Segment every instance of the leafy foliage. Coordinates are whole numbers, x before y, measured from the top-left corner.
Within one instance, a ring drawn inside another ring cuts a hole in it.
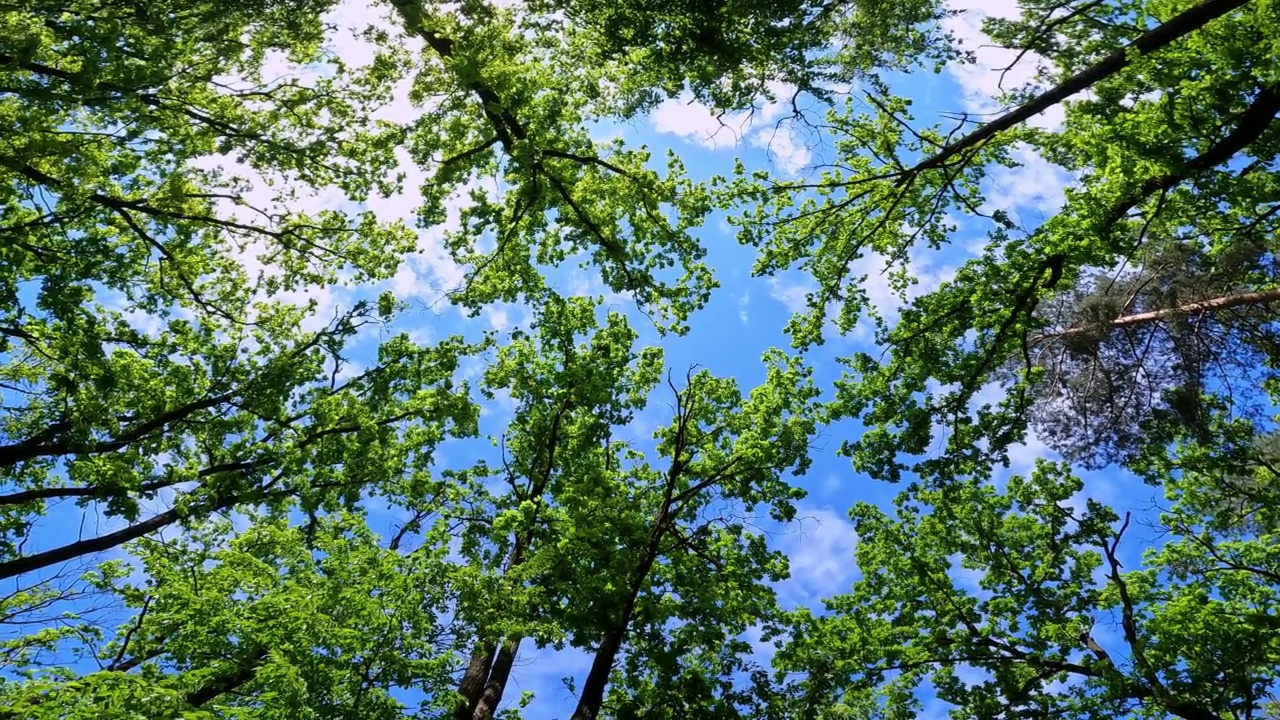
[[[733,2],[380,0],[350,38],[335,34],[328,0],[143,3],[25,0],[0,8],[0,547],[0,716],[18,718],[517,718],[534,711],[514,669],[558,655],[580,665],[567,681],[571,718],[910,718],[950,708],[954,717],[1176,717],[1194,720],[1274,716],[1280,661],[1275,309],[1280,125],[1280,16],[1266,0],[1026,0],[984,32],[1035,69],[993,115],[942,116],[899,95],[901,81],[977,61],[953,33],[958,12],[938,2]],[[720,286],[699,228],[724,212],[767,283],[797,272],[807,283],[806,308],[786,326],[796,352],[767,350],[756,383],[669,359]],[[601,123],[634,122],[666,100],[752,117],[768,101],[780,124],[807,128],[832,151],[806,174],[781,176],[740,159],[730,176],[710,178],[687,158],[599,134]],[[796,521],[807,493],[802,481],[832,434],[860,474],[901,484],[892,503],[854,503],[857,580],[817,605],[795,604],[778,590],[793,568],[771,532]],[[994,185],[1030,158],[1073,178],[1061,204],[1036,226],[1002,206]],[[528,320],[446,337],[409,304],[432,293],[468,320],[522,309]],[[973,240],[986,236],[937,284],[923,284],[919,263]],[[1059,454],[1007,478],[1016,447],[1039,439]],[[1112,492],[1125,472],[1160,490],[1153,510]],[[69,517],[97,513],[104,527],[72,535]],[[831,387],[821,345],[843,342]]]
[[[1146,555],[1144,569],[1125,572],[1117,556],[1131,522],[1091,499],[1081,513],[1068,501],[1083,485],[1058,467],[1045,463],[1029,479],[1013,478],[1004,493],[974,482],[899,500],[895,518],[864,504],[851,511],[864,541],[859,550],[860,580],[849,595],[829,599],[830,617],[806,618],[783,664],[811,669],[810,678],[796,686],[797,701],[815,709],[837,702],[854,708],[883,702],[887,713],[910,712],[917,701],[900,690],[927,680],[940,698],[966,716],[1009,717],[1051,714],[1074,718],[1170,715],[1185,718],[1251,717],[1261,712],[1276,668],[1275,589],[1253,582],[1254,573],[1268,573],[1267,533],[1231,541],[1215,533],[1203,535],[1182,525],[1191,516],[1215,525],[1228,519],[1190,499],[1205,492],[1205,478],[1195,477],[1170,485],[1171,508],[1160,521],[1179,538]],[[1119,633],[1100,639],[1094,634],[1106,616],[1116,616]],[[1250,560],[1228,554],[1245,551]]]

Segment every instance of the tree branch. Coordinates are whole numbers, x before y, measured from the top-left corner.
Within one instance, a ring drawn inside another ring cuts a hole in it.
[[[1248,4],[1249,0],[1208,0],[1192,7],[1135,39],[1125,47],[1112,53],[1098,63],[1078,73],[1012,111],[968,134],[911,168],[908,176],[927,170],[939,168],[964,151],[974,148],[1076,94],[1117,73],[1138,57],[1152,54],[1224,15]]]
[[[1199,313],[1209,313],[1242,306],[1265,305],[1280,301],[1280,289],[1267,290],[1242,293],[1193,302],[1173,307],[1121,316],[1105,324],[1109,328],[1121,328],[1162,321],[1171,317],[1191,315]],[[1053,333],[1045,333],[1032,338],[1031,345],[1087,333],[1094,329],[1090,326],[1078,325]]]

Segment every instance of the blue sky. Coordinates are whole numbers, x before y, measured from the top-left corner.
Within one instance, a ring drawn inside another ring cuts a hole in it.
[[[760,356],[769,347],[790,347],[782,328],[792,313],[801,308],[807,284],[798,274],[756,279],[749,275],[754,252],[741,246],[722,217],[713,217],[698,234],[721,286],[707,307],[692,319],[686,337],[659,336],[625,298],[609,298],[610,307],[625,311],[641,335],[640,344],[661,344],[668,366],[678,375],[695,363],[720,376],[736,377],[746,392],[764,377]],[[808,130],[783,121],[783,107],[764,104],[751,119],[732,115],[721,123],[706,109],[683,98],[665,102],[646,118],[595,130],[601,140],[620,134],[629,145],[646,144],[660,157],[668,148],[677,151],[694,180],[731,172],[736,157],[750,168],[769,168],[781,176],[798,176],[813,163],[830,158],[830,144]],[[800,505],[799,520],[775,535],[774,543],[792,559],[792,578],[777,588],[785,603],[817,606],[820,599],[846,590],[857,577],[852,555],[858,540],[844,511],[857,501],[888,502],[897,489],[856,475],[835,450],[853,428],[848,424],[826,428],[816,442],[811,471],[795,481],[810,494]],[[456,333],[474,336],[487,329],[506,331],[528,322],[530,314],[520,306],[493,307],[470,319],[441,301],[441,288],[456,285],[462,273],[443,253],[437,233],[425,232],[420,254],[409,257],[397,277],[376,287],[337,286],[292,297],[296,302],[317,301],[316,322],[384,288],[420,303],[395,324],[425,341]],[[972,13],[953,21],[951,29],[979,53],[979,65],[896,79],[896,91],[914,100],[918,120],[924,124],[946,111],[992,112],[999,71],[1010,59],[1000,51],[980,48],[979,13],[1009,13],[1016,7],[1008,0],[971,3]],[[1025,166],[997,173],[988,187],[990,205],[1008,210],[1027,227],[1033,227],[1057,207],[1068,178],[1028,152],[1019,157]],[[525,715],[530,718],[566,717],[573,701],[559,681],[566,676],[584,677],[591,660],[580,652],[536,653],[525,647],[506,698],[515,701],[523,689],[538,696]],[[950,247],[911,258],[921,292],[948,278],[985,235],[978,224],[961,218],[961,228]],[[1091,474],[1085,494],[1129,510],[1149,507],[1154,490],[1113,472]],[[869,333],[859,331],[811,350],[807,358],[820,385],[827,385],[841,373],[836,358],[867,347]],[[362,26],[375,17],[357,0],[343,5],[331,18],[340,28],[332,43],[347,61],[357,65],[368,50],[342,30]],[[113,528],[94,514],[65,505],[41,524],[50,543],[85,523],[104,532]],[[385,220],[403,218],[411,222],[416,204],[412,191],[403,196],[371,200],[367,205]],[[663,387],[631,430],[639,441],[669,418]],[[598,280],[580,269],[562,268],[553,275],[562,289],[589,294],[604,293]],[[879,274],[882,267],[873,257],[861,265],[872,300],[891,306],[898,303]],[[1048,457],[1044,445],[1033,438],[1014,454],[1013,473],[1027,470],[1037,457]],[[499,402],[485,410],[483,431],[498,435],[510,411]],[[1123,547],[1127,567],[1136,567],[1144,528],[1135,526]],[[353,354],[353,373],[376,345],[377,336],[369,333]],[[389,118],[404,119],[416,111],[402,97],[385,111]],[[376,531],[389,532],[397,518],[383,512],[370,517]],[[406,162],[407,187],[415,188],[422,172]],[[1109,622],[1099,618],[1098,638],[1107,645]],[[305,202],[323,206],[337,199],[324,193]],[[1052,112],[1036,121],[1051,127],[1061,118]],[[242,259],[253,270],[257,262],[250,252]],[[1032,67],[1025,66],[1016,71],[1026,80]],[[441,449],[445,466],[453,447]]]

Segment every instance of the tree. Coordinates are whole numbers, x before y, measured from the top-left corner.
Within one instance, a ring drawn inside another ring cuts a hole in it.
[[[101,578],[136,613],[95,653],[100,668],[81,677],[63,670],[4,687],[3,703],[10,717],[215,717],[233,713],[248,717],[402,717],[400,703],[386,693],[389,686],[446,687],[451,682],[452,654],[461,639],[452,634],[442,614],[455,596],[443,545],[402,552],[381,546],[360,517],[344,513],[328,516],[309,528],[264,516],[239,533],[225,519],[205,522],[174,542],[143,541],[134,548],[145,569],[145,582],[138,583],[119,576]]]
[[[0,712],[12,717],[517,718],[530,696],[513,697],[513,669],[533,655],[572,649],[588,657],[570,688],[572,718],[902,718],[922,714],[930,693],[966,717],[1256,717],[1275,710],[1277,589],[1274,272],[1280,99],[1275,8],[1257,0],[1025,1],[1018,16],[987,21],[989,36],[1039,67],[1032,83],[1006,93],[1007,111],[920,128],[896,79],[972,59],[947,29],[954,13],[937,2],[524,2],[384,0],[360,36],[372,59],[361,65],[333,48],[324,0],[122,5],[104,0],[28,1],[0,11],[0,459],[0,647]],[[761,276],[798,269],[815,284],[788,330],[799,353],[765,352],[759,386],[697,368],[668,368],[664,351],[719,286],[696,229],[719,210],[729,210]],[[793,521],[818,430],[850,418],[862,427],[841,449],[874,479],[908,482],[893,507],[854,506],[861,577],[821,611],[783,609],[775,590],[789,564],[761,526]],[[786,120],[829,139],[835,156],[799,180],[740,164],[734,177],[695,182],[678,155],[592,136],[594,123],[637,119],[664,100],[696,98],[715,111],[746,113],[791,96]],[[990,202],[989,182],[1029,152],[1075,177],[1061,208],[1032,228]],[[1073,469],[1120,465],[1164,490],[1156,541],[1137,555],[1139,518],[1091,499]],[[429,281],[462,316],[523,304],[528,323],[448,338],[404,311]],[[938,287],[916,291],[911,259],[960,238],[956,218],[987,233],[987,245]],[[870,320],[880,348],[856,347],[834,388],[819,387],[805,352]],[[998,470],[1033,429],[1067,458],[1005,481]],[[109,528],[74,540],[41,523],[70,502],[105,515]],[[643,327],[600,297],[565,291],[564,272],[576,262],[602,290],[634,298]],[[896,314],[857,273],[880,261],[904,307]],[[372,210],[403,194],[416,228]],[[779,647],[769,673],[750,637]],[[1061,127],[1032,123],[1045,110],[1062,110]]]
[[[540,267],[558,265],[585,252],[609,289],[631,293],[671,329],[680,330],[689,313],[704,304],[716,281],[702,259],[705,252],[689,234],[711,209],[704,189],[685,178],[682,163],[674,156],[668,157],[666,177],[647,167],[652,157],[646,148],[628,149],[618,142],[598,146],[585,128],[602,76],[579,69],[592,66],[575,47],[549,37],[534,18],[479,1],[464,4],[457,13],[415,0],[390,2],[405,36],[423,42],[420,57],[400,55],[420,96],[431,93],[438,101],[405,129],[415,161],[436,166],[421,188],[423,203],[418,213],[426,230],[442,222],[449,194],[485,178],[507,188],[497,197],[471,191],[461,230],[446,234],[445,243],[454,259],[472,269],[454,301],[476,313],[487,303],[538,298],[546,287]],[[493,239],[491,252],[475,241],[482,235]],[[673,279],[663,271],[675,265],[683,272]]]
[[[697,2],[655,3],[642,1],[604,2],[597,0],[540,0],[529,5],[537,11],[564,14],[556,29],[569,33],[591,60],[608,66],[619,79],[608,107],[629,115],[664,99],[678,96],[687,87],[695,99],[724,110],[751,106],[780,87],[791,88],[793,102],[803,93],[830,98],[833,84],[844,83],[859,75],[889,68],[912,66],[923,57],[940,63],[950,58],[951,46],[937,21],[951,14],[934,2],[913,2],[887,6],[865,2],[832,2],[809,0],[740,0],[712,5]]]
[[[1029,478],[1012,478],[1004,493],[977,481],[901,496],[892,516],[864,503],[851,512],[863,541],[857,554],[862,576],[848,595],[831,598],[827,617],[803,615],[780,667],[809,673],[792,691],[795,701],[811,708],[884,706],[886,715],[911,712],[918,701],[910,691],[925,681],[964,717],[1175,717],[1191,719],[1259,717],[1275,689],[1278,651],[1274,629],[1277,594],[1273,529],[1243,532],[1238,515],[1215,503],[1218,485],[1212,476],[1194,473],[1169,483],[1169,506],[1160,523],[1173,536],[1162,548],[1145,550],[1142,569],[1125,570],[1119,556],[1135,527],[1098,502],[1073,500],[1083,484],[1059,466],[1043,462]],[[1269,516],[1272,502],[1255,494],[1256,508]]]
[[[598,327],[595,301],[552,299],[530,336],[519,330],[484,374],[483,392],[507,391],[516,404],[499,468],[486,464],[434,474],[426,466],[369,489],[414,513],[389,539],[374,537],[360,511],[302,506],[302,515],[268,507],[239,533],[226,521],[195,522],[177,542],[138,539],[132,550],[143,562],[142,585],[109,568],[94,582],[135,609],[105,644],[84,649],[103,669],[80,676],[62,670],[15,687],[6,701],[15,712],[92,713],[144,701],[158,713],[238,708],[248,718],[303,712],[342,717],[405,711],[391,692],[411,687],[428,696],[422,713],[445,712],[457,717],[494,717],[522,643],[579,647],[595,653],[575,715],[594,719],[607,707],[634,707],[631,691],[607,695],[609,684],[647,689],[648,701],[664,708],[675,699],[669,676],[691,672],[666,643],[675,637],[682,648],[745,669],[750,646],[738,639],[750,626],[782,616],[769,584],[786,576],[786,559],[745,525],[760,508],[785,521],[803,493],[783,480],[786,473],[806,468],[817,394],[806,369],[777,351],[769,356],[767,382],[744,397],[734,381],[701,372],[689,375],[683,390],[670,383],[677,407],[671,425],[657,431],[656,467],[639,450],[612,436],[643,408],[662,373],[660,354],[654,349],[634,350],[635,332],[614,312]],[[733,703],[714,666],[703,669],[703,692],[683,699],[691,708]],[[45,646],[70,639],[45,638]]]
[[[1098,467],[1118,461],[1140,466],[1142,450],[1149,445],[1160,445],[1172,439],[1160,427],[1175,424],[1209,444],[1216,442],[1208,432],[1216,406],[1235,417],[1265,424],[1265,400],[1257,390],[1273,383],[1271,368],[1275,366],[1274,307],[1280,296],[1275,288],[1272,251],[1268,240],[1237,237],[1221,248],[1202,248],[1190,243],[1148,243],[1135,269],[1088,275],[1075,287],[1042,303],[1036,312],[1048,325],[1027,343],[1033,365],[1043,369],[1043,379],[1037,384],[1031,424],[1051,445],[1081,465]]]
[[[338,280],[366,284],[389,278],[418,240],[407,228],[353,208],[371,195],[397,192],[397,147],[435,168],[423,191],[423,229],[437,226],[447,197],[488,174],[509,187],[495,200],[473,194],[461,231],[445,237],[446,248],[472,271],[453,300],[474,311],[497,299],[550,303],[546,324],[569,338],[595,310],[575,300],[565,328],[538,268],[584,250],[594,255],[610,288],[629,291],[679,325],[714,284],[688,232],[709,208],[704,193],[681,177],[677,161],[666,178],[646,168],[648,152],[597,148],[583,129],[589,84],[545,65],[540,45],[521,39],[517,15],[472,5],[453,15],[409,3],[391,6],[402,28],[426,47],[404,67],[445,99],[405,125],[374,119],[410,54],[382,38],[373,64],[353,70],[322,46],[325,3],[283,2],[132,8],[90,2],[55,6],[36,2],[4,10],[7,44],[0,48],[0,101],[9,130],[3,151],[5,250],[3,348],[7,408],[3,444],[5,553],[0,576],[31,582],[7,607],[30,616],[65,594],[43,570],[124,545],[142,560],[143,588],[111,565],[80,580],[136,609],[108,648],[81,648],[103,668],[81,677],[65,670],[5,688],[11,712],[60,716],[132,711],[135,701],[154,714],[209,712],[353,714],[398,712],[388,690],[433,681],[425,691],[447,708],[439,674],[454,670],[454,645],[435,645],[431,617],[451,611],[478,633],[457,638],[478,648],[493,642],[474,568],[452,569],[403,549],[407,536],[423,532],[428,553],[450,535],[438,528],[465,499],[465,474],[432,497],[434,449],[448,437],[474,434],[478,417],[466,385],[455,382],[461,359],[488,346],[452,338],[423,347],[401,333],[381,343],[372,367],[345,372],[353,337],[395,317],[404,303],[389,295],[361,302],[317,329],[302,330],[316,308],[288,303]],[[66,499],[101,506],[122,525],[95,538],[28,550],[35,520],[47,505]],[[394,607],[387,574],[457,576],[456,593],[426,601],[424,623],[387,634],[369,624]],[[372,495],[421,512],[383,547],[352,512]],[[39,652],[60,652],[77,632],[109,633],[83,619],[62,633],[15,636],[11,667],[31,671]],[[578,397],[567,376],[553,375],[549,389],[591,408],[632,408],[637,397],[616,405],[617,384]],[[655,564],[678,512],[695,508],[694,494],[669,501],[656,545],[629,562]],[[272,52],[313,71],[303,80],[271,78],[266,67]],[[265,185],[204,168],[217,156],[234,158]],[[305,212],[305,193],[335,189],[346,206]],[[562,433],[531,425],[527,463]],[[232,510],[253,520],[237,533],[210,518]],[[797,409],[812,396],[799,385],[784,392],[783,407]],[[369,596],[324,606],[315,595],[340,590]],[[157,530],[181,524],[177,549],[156,539]],[[624,586],[632,602],[649,585],[644,571]],[[804,452],[803,419],[783,450]],[[548,483],[530,464],[511,471],[531,483]],[[611,639],[625,632],[630,612],[606,627]],[[685,274],[670,281],[659,276],[675,258]],[[756,539],[752,559],[779,571]],[[730,436],[722,431],[698,439],[714,450]],[[733,384],[714,384],[716,401],[727,402]],[[571,440],[567,460],[582,464],[581,450]],[[515,520],[500,497],[494,517]],[[770,471],[746,464],[757,483]],[[491,715],[501,688],[479,712]],[[283,573],[285,586],[262,589]]]
[[[181,520],[246,505],[299,503],[308,510],[337,508],[373,485],[414,470],[451,424],[465,435],[475,423],[475,407],[451,381],[460,355],[471,351],[459,338],[420,348],[401,335],[382,346],[376,367],[343,378],[344,348],[359,329],[396,313],[395,298],[359,302],[313,332],[299,329],[310,311],[279,300],[277,294],[317,286],[347,271],[357,279],[387,278],[414,240],[403,226],[380,224],[368,213],[292,211],[285,190],[255,206],[237,179],[192,166],[214,152],[239,154],[247,166],[314,188],[336,185],[354,202],[391,183],[389,134],[370,120],[373,74],[339,73],[307,83],[262,79],[265,54],[282,51],[298,62],[324,62],[317,4],[153,5],[138,11],[89,3],[53,6],[36,3],[5,11],[4,24],[14,29],[0,59],[7,143],[3,152],[4,224],[14,241],[6,245],[2,330],[6,403],[0,454],[4,539],[0,576],[11,577],[119,546]],[[125,526],[102,535],[27,553],[24,539],[48,503],[68,498],[100,505]],[[234,256],[258,251],[271,260],[271,272],[252,278]],[[146,516],[138,502],[168,496],[171,508]],[[242,208],[252,221],[222,213],[220,200]],[[230,73],[244,78],[239,86],[220,79]]]
[[[1265,7],[1237,0],[1134,7],[1113,3],[1027,4],[1022,18],[988,24],[995,39],[1015,49],[1045,53],[1047,89],[1032,87],[1009,93],[1020,106],[969,131],[967,119],[953,130],[913,128],[905,100],[892,97],[883,83],[869,83],[865,94],[870,114],[847,108],[832,120],[843,142],[840,161],[814,181],[776,181],[744,174],[726,188],[726,200],[754,204],[739,220],[742,240],[762,248],[756,272],[766,274],[797,265],[810,273],[819,286],[790,327],[796,344],[804,348],[821,341],[830,310],[837,331],[849,331],[867,314],[877,320],[865,291],[850,274],[854,261],[876,254],[893,270],[893,287],[904,295],[914,280],[906,260],[917,246],[939,247],[953,230],[948,211],[988,220],[990,241],[981,255],[960,266],[953,279],[912,299],[895,323],[878,319],[878,340],[889,349],[882,361],[869,353],[853,354],[833,412],[860,419],[870,430],[847,446],[856,468],[893,481],[909,471],[943,480],[1003,461],[1005,448],[1023,437],[1032,396],[1021,384],[1043,380],[1024,352],[1046,323],[1034,313],[1041,300],[1075,285],[1089,268],[1118,269],[1139,257],[1152,257],[1161,238],[1202,247],[1209,261],[1274,231],[1273,175],[1265,170],[1276,151],[1274,58],[1253,42],[1273,21]],[[1013,165],[1011,149],[1021,143],[1081,178],[1062,209],[1035,229],[1024,230],[1005,213],[985,210],[981,184],[993,167]],[[968,405],[1009,359],[1025,361],[1008,399],[971,416]],[[1065,125],[1053,132],[1026,125],[1037,113],[1059,105],[1065,110]],[[930,446],[936,419],[949,431],[944,457],[908,462]],[[1251,269],[1243,290],[1264,292],[1272,288]],[[1067,100],[1087,90],[1088,99]]]
[[[650,673],[672,673],[681,655],[669,649],[672,622],[683,648],[725,654],[732,664],[749,651],[736,636],[779,613],[769,581],[786,576],[785,560],[757,534],[746,533],[746,523],[760,510],[788,519],[801,492],[784,481],[784,473],[806,468],[817,394],[806,368],[778,353],[770,354],[767,382],[744,397],[735,382],[702,372],[688,375],[682,389],[667,379],[675,404],[672,424],[657,431],[653,459],[616,435],[646,407],[663,374],[658,348],[634,349],[636,335],[621,314],[611,313],[598,325],[596,304],[584,298],[552,299],[528,336],[520,330],[486,370],[482,392],[505,392],[516,405],[500,444],[501,466],[482,463],[454,477],[471,484],[458,495],[459,508],[438,510],[439,516],[458,520],[466,584],[455,614],[477,637],[459,682],[454,717],[491,718],[503,697],[522,644],[530,640],[539,647],[571,645],[594,652],[595,658],[581,688],[576,717],[593,718],[617,700],[605,692],[611,682],[635,683]],[[714,693],[705,699],[685,698],[685,702],[714,702]]]
[[[886,84],[867,84],[865,114],[850,107],[830,119],[842,142],[838,157],[819,178],[787,182],[744,172],[726,187],[726,201],[746,204],[740,238],[761,248],[759,275],[799,266],[818,282],[790,329],[797,347],[807,348],[870,317],[885,354],[853,353],[831,409],[833,417],[858,419],[867,430],[844,444],[857,469],[889,481],[910,480],[891,515],[866,504],[854,508],[863,577],[848,596],[831,599],[827,618],[799,614],[782,670],[801,674],[771,710],[783,717],[906,717],[920,711],[920,688],[930,687],[963,716],[1113,716],[1248,717],[1264,712],[1274,683],[1275,651],[1268,628],[1275,588],[1266,551],[1270,530],[1249,518],[1270,516],[1271,317],[1276,125],[1275,57],[1254,43],[1276,20],[1266,7],[1244,2],[1132,4],[1028,2],[1017,19],[988,21],[987,30],[1003,46],[1045,58],[1036,83],[1007,93],[1017,107],[983,123],[919,129]],[[1117,554],[1129,517],[1093,501],[1066,506],[1081,484],[1048,464],[998,494],[990,480],[1032,426],[1075,461],[1094,468],[1120,461],[1166,489],[1171,505],[1161,521],[1171,536],[1136,570],[1124,572]],[[1077,176],[1061,210],[1029,229],[987,204],[982,187],[993,167],[1012,165],[1016,147],[1030,149]],[[990,223],[988,247],[935,290],[911,295],[910,254],[941,246],[956,230],[950,212]],[[880,313],[852,273],[856,260],[882,258],[906,307],[896,319]],[[1101,610],[1119,616],[1119,646],[1093,635],[1089,619]],[[1033,116],[1061,104],[1066,117],[1060,129],[1031,128]],[[976,407],[975,398],[994,381],[1005,384],[1006,398]],[[982,572],[980,588],[955,587],[959,568]]]

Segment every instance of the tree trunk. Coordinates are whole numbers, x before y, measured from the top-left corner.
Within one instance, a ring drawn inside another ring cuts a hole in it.
[[[458,692],[467,700],[454,713],[455,720],[487,719],[491,717],[502,697],[522,638],[507,637],[500,649],[494,640],[483,638],[477,643],[460,684]],[[570,399],[566,397],[555,414],[548,435],[546,468],[532,483],[528,493],[528,497],[542,497],[552,472],[562,419],[571,408]],[[533,537],[531,528],[523,534],[516,536],[514,544],[503,569],[504,576],[523,562],[525,550],[532,543]]]
[[[222,501],[209,500],[208,504],[184,511],[174,508],[114,532],[98,537],[71,543],[45,551],[0,562],[0,580],[41,569],[66,561],[114,548],[172,524],[186,517],[199,517],[229,509],[237,505],[263,502],[269,499],[285,497],[295,492],[290,490],[266,491],[260,489],[232,496]],[[312,489],[335,488],[353,483],[334,482],[315,485]]]
[[[484,687],[483,693],[474,709],[472,720],[490,720],[500,703],[514,663],[522,638],[517,636],[507,639],[499,650],[488,675],[488,681]]]
[[[603,637],[593,660],[592,666],[586,679],[572,720],[595,720],[600,711],[611,672],[628,630],[642,586],[658,556],[662,539],[667,531],[670,515],[671,493],[669,487],[663,508],[657,513],[649,542],[645,549],[645,553],[629,578],[629,596],[617,623]]]
[[[203,687],[187,695],[186,700],[189,705],[198,708],[212,701],[218,697],[234,690],[248,683],[253,680],[260,665],[267,656],[266,650],[262,649],[249,654],[234,668],[224,675],[215,678]]]
[[[113,548],[146,535],[180,520],[183,514],[174,508],[143,521],[100,537],[74,542],[42,552],[20,557],[0,563],[0,580],[49,567],[56,564]],[[211,513],[229,508],[250,498],[235,498],[200,510],[203,513]]]
[[[504,690],[521,638],[506,638],[500,649],[495,641],[484,638],[478,641],[457,691],[466,699],[465,704],[459,705],[454,714],[455,720],[468,720],[491,717]],[[523,562],[524,548],[531,539],[531,533],[526,534],[517,538],[503,569],[504,575]]]
[[[60,486],[29,489],[0,496],[0,506],[16,505],[40,500],[61,499],[75,497],[93,497],[103,492],[103,488],[90,486],[86,487],[75,487]],[[177,484],[177,479],[145,483],[132,492],[143,493],[153,492]]]
[[[471,720],[485,688],[489,673],[497,648],[493,643],[479,641],[474,648],[466,670],[459,684],[458,692],[466,701],[459,705],[454,712],[454,720]]]
[[[581,693],[578,704],[571,720],[596,720],[602,705],[605,692],[614,662],[625,638],[626,630],[630,620],[629,616],[620,621],[619,626],[608,632],[601,641]]]

